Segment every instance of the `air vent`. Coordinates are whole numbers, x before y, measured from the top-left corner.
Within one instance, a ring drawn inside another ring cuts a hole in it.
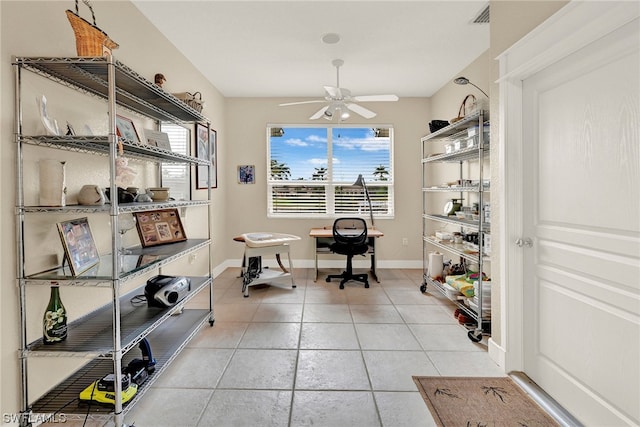
[[[490,22],[490,6],[488,5],[473,19],[472,23],[479,24],[485,24]]]

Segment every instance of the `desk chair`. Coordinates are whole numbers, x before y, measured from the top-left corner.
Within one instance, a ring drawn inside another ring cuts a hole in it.
[[[339,218],[334,221],[333,228],[333,237],[335,242],[330,245],[330,249],[332,252],[347,256],[346,270],[341,275],[328,275],[325,282],[329,282],[335,278],[341,278],[340,289],[344,289],[344,285],[347,281],[352,280],[363,282],[366,288],[369,288],[368,277],[368,273],[362,274],[353,274],[352,267],[352,259],[354,255],[362,255],[368,252],[367,227],[365,220],[358,218]]]

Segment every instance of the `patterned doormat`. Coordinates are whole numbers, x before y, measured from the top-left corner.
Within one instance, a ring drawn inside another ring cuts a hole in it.
[[[442,427],[473,426],[491,426],[495,427],[508,426],[519,426],[536,427],[559,426],[557,422],[551,417],[516,384],[509,377],[428,377],[414,376],[413,378],[437,425]]]

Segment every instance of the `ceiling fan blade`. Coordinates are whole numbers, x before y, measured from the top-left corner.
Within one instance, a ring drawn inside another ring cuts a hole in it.
[[[329,86],[324,86],[325,91],[328,97],[332,99],[338,99],[342,98],[342,95],[341,90],[339,87]]]
[[[398,101],[398,96],[389,94],[390,95],[372,95],[358,96],[352,97],[352,100],[359,102],[377,102],[394,101]]]
[[[376,113],[361,106],[357,104],[351,103],[347,103],[346,106],[348,109],[358,114],[367,119],[368,119],[372,118],[376,116]]]
[[[279,104],[279,106],[301,105],[302,104],[321,103],[326,102],[324,99],[320,100],[319,98],[318,100],[314,100],[304,101],[295,102],[285,103]]]
[[[323,116],[325,112],[329,107],[329,105],[327,105],[323,107],[315,113],[308,119],[312,120],[315,120]]]

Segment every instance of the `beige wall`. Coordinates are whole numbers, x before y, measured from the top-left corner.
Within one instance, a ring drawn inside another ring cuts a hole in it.
[[[157,71],[167,76],[166,88],[171,92],[200,90],[208,104],[203,113],[212,119],[213,126],[218,132],[218,157],[220,164],[217,189],[213,190],[213,266],[218,267],[241,257],[242,247],[231,240],[234,235],[251,230],[268,230],[294,233],[306,238],[294,248],[294,259],[312,260],[311,243],[306,236],[310,227],[325,225],[324,221],[266,219],[265,181],[247,186],[236,185],[236,165],[255,163],[258,175],[266,176],[265,127],[267,123],[305,124],[312,111],[296,107],[276,107],[282,99],[224,99],[163,36],[159,34],[129,1],[94,2],[98,23],[121,47],[114,53],[117,58],[150,80]],[[19,407],[19,373],[16,353],[19,343],[17,290],[15,286],[15,253],[14,208],[15,202],[13,124],[13,73],[10,63],[12,55],[74,56],[75,52],[72,32],[63,11],[73,4],[69,1],[4,1],[0,2],[1,35],[0,85],[2,96],[0,107],[1,130],[0,139],[0,198],[3,202],[0,211],[0,283],[1,327],[0,380],[0,413],[16,412]],[[396,215],[395,220],[381,220],[376,223],[386,234],[379,247],[380,265],[421,266],[420,140],[428,132],[427,122],[433,118],[447,119],[455,116],[462,98],[472,87],[461,87],[449,83],[431,99],[403,99],[396,103],[383,103],[370,105],[379,115],[373,122],[362,122],[368,126],[374,123],[391,124],[395,127]],[[497,65],[492,59],[567,2],[561,1],[491,1],[491,48],[461,72],[491,95],[494,130],[497,113],[497,86],[493,82],[497,77]],[[502,342],[500,325],[494,324],[494,339]],[[496,153],[492,153],[492,178],[496,176]],[[409,238],[409,246],[403,247],[401,243],[403,237]],[[71,107],[57,104],[61,110]],[[201,190],[196,197],[204,196]]]
[[[233,219],[227,226],[229,243],[233,236],[250,231],[268,231],[289,233],[301,236],[303,240],[294,244],[292,255],[294,259],[303,261],[300,265],[310,266],[313,258],[312,242],[308,235],[310,228],[331,225],[333,219],[267,219],[266,171],[266,139],[265,132],[267,124],[302,124],[315,123],[322,126],[329,122],[308,121],[308,117],[318,109],[312,105],[278,107],[279,103],[292,100],[265,98],[234,98],[227,100],[226,109],[228,136],[224,143],[228,151],[228,166],[225,170],[226,179],[229,184],[227,203],[229,214]],[[373,127],[377,124],[389,124],[394,126],[395,132],[394,160],[395,182],[395,216],[394,220],[376,219],[376,226],[386,234],[378,243],[379,266],[391,265],[419,267],[422,259],[420,239],[421,231],[420,208],[420,152],[419,139],[426,133],[429,114],[428,98],[408,98],[395,102],[367,104],[379,115],[369,121],[353,119],[345,122],[349,124],[361,124],[366,127]],[[241,164],[255,164],[257,180],[255,185],[237,185],[236,167]],[[228,258],[239,259],[242,255],[242,246],[234,243],[228,252]],[[403,237],[409,238],[409,246],[402,246]]]

